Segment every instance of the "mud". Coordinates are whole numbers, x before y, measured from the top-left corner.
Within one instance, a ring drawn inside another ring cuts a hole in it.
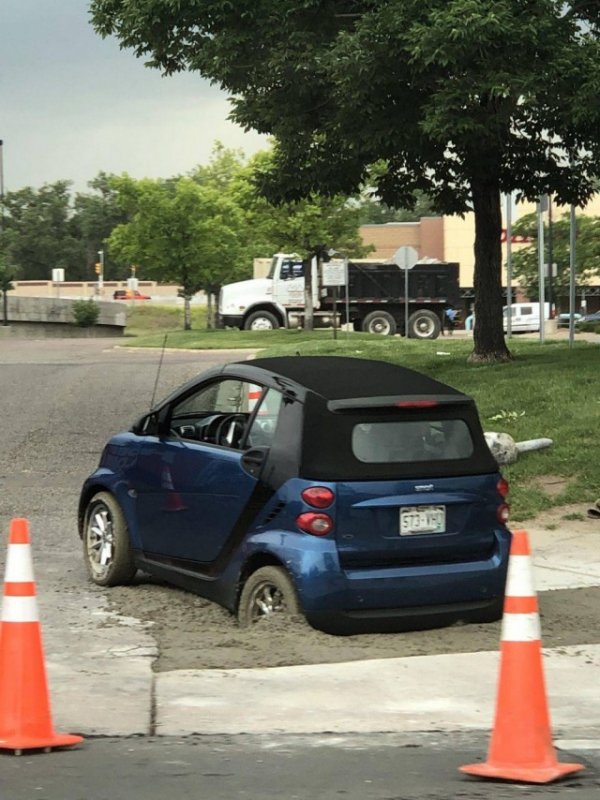
[[[357,660],[482,651],[499,649],[500,623],[457,625],[430,630],[387,634],[378,633],[347,636],[333,636],[313,629],[301,618],[275,617],[261,621],[249,629],[240,628],[234,616],[219,606],[202,598],[141,575],[133,586],[114,588],[108,595],[112,610],[129,617],[134,617],[148,625],[158,644],[159,656],[155,663],[155,670],[245,668],[344,662]],[[600,642],[600,587],[538,592],[544,647],[557,647]],[[554,508],[540,519],[550,531],[565,512]],[[598,522],[586,520],[569,523],[574,527],[588,530]]]

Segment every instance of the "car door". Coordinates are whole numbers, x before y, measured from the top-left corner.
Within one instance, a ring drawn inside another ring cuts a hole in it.
[[[232,536],[236,524],[252,496],[257,480],[244,469],[242,445],[262,400],[263,388],[238,379],[226,378],[203,386],[173,403],[168,412],[171,428],[170,436],[163,437],[147,437],[142,442],[138,460],[137,511],[137,523],[143,550],[146,555],[208,564],[218,558]],[[246,422],[233,438],[231,424],[226,421],[233,415]]]

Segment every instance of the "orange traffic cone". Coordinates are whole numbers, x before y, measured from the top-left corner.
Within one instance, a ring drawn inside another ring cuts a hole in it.
[[[511,546],[502,624],[501,659],[494,727],[489,749],[487,762],[462,766],[459,771],[475,776],[539,784],[553,781],[584,768],[582,764],[558,763],[552,742],[543,671],[541,645],[541,632],[537,599],[533,585],[530,551],[527,531],[519,530],[514,532]]]
[[[23,750],[71,746],[83,741],[80,736],[55,733],[52,725],[44,658],[33,571],[28,524],[27,519],[13,519],[11,523],[5,575],[0,644],[0,750],[14,750],[18,756]]]
[[[180,494],[176,492],[173,484],[170,466],[168,463],[164,463],[161,475],[161,487],[167,491],[167,505],[163,510],[171,512],[177,512],[186,510],[187,508],[183,502]]]

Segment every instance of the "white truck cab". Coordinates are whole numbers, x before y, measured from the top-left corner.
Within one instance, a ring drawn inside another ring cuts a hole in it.
[[[247,280],[226,285],[222,287],[219,299],[219,317],[224,327],[238,327],[245,330],[264,330],[282,327],[298,327],[300,318],[299,309],[303,309],[305,284],[303,260],[296,254],[277,253],[273,257],[268,277]],[[318,279],[315,261],[313,261],[313,306],[318,309]]]

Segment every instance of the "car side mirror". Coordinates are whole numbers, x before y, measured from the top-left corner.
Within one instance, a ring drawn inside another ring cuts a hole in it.
[[[131,431],[137,435],[147,436],[158,435],[159,426],[158,417],[155,412],[148,413],[142,417],[132,426]]]
[[[267,447],[256,447],[248,450],[242,455],[241,462],[242,467],[246,473],[253,477],[258,479],[262,472],[269,450]]]

